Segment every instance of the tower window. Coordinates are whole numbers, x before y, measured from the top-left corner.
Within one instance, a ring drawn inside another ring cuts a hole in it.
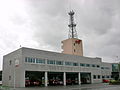
[[[75,42],[74,45],[75,47]]]
[[[75,48],[74,51],[75,53]]]

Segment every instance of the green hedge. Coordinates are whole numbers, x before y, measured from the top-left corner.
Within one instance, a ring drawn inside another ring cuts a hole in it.
[[[112,80],[108,83],[111,85],[120,85],[120,81],[116,80]]]

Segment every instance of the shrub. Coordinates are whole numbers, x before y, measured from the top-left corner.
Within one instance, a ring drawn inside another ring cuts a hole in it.
[[[108,83],[111,85],[120,85],[120,81],[116,80],[112,80]]]

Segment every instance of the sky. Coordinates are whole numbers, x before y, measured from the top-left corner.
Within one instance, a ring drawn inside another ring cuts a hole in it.
[[[77,24],[76,28],[77,32],[79,38],[83,40],[83,44],[84,56],[91,57],[98,57],[102,58],[102,61],[107,62],[116,62],[120,61],[120,7],[120,0],[0,0],[0,70],[2,70],[3,56],[15,50],[20,48],[20,46],[25,47],[33,48],[43,50],[51,51],[56,52],[60,52],[62,51],[61,46],[61,41],[67,39],[68,39],[68,33],[69,29],[68,27],[69,21],[69,17],[68,13],[70,10],[74,10],[75,14],[75,23]]]

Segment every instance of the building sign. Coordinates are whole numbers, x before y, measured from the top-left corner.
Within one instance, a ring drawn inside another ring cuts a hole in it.
[[[19,65],[19,60],[17,58],[15,61],[15,67],[18,67]]]

